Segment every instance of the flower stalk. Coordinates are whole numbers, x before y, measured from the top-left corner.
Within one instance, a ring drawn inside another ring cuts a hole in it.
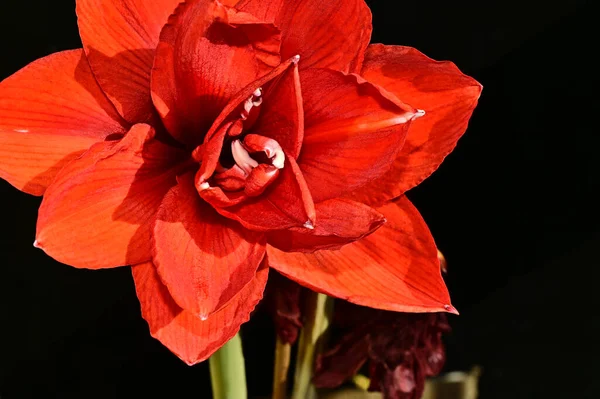
[[[311,291],[307,296],[305,315],[305,323],[300,335],[294,380],[294,386],[292,395],[292,399],[317,399],[316,389],[312,383],[315,356],[323,350],[323,344],[330,321],[333,310],[333,299],[325,295]]]
[[[213,399],[247,399],[247,394],[245,368],[241,337],[238,333],[229,341],[209,358],[211,381],[213,395]]]
[[[290,364],[291,352],[291,344],[284,342],[278,337],[276,341],[275,356],[275,363],[273,375],[273,388],[272,399],[286,399],[288,373]]]

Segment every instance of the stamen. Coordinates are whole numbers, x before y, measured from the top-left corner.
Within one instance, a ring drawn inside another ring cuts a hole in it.
[[[235,140],[231,142],[231,148],[233,157],[237,165],[245,171],[248,175],[253,169],[259,165],[257,161],[250,157],[249,153],[245,150],[240,141],[241,140]]]
[[[253,107],[257,107],[261,105],[263,100],[262,97],[262,88],[258,87],[253,93],[244,103],[243,107],[243,111],[241,113],[241,120],[247,120],[248,117]]]
[[[272,159],[272,165],[279,169],[283,169],[285,160],[285,155],[282,149],[281,148],[277,150],[276,149],[275,155]]]
[[[244,108],[241,114],[241,118],[244,120],[246,120],[248,118],[250,111],[253,107],[253,102],[251,97],[250,99],[246,100],[243,107]]]

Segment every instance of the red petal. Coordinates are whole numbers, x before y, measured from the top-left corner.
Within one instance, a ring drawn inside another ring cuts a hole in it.
[[[162,32],[152,75],[152,98],[167,128],[175,138],[184,143],[195,146],[201,143],[204,136],[219,113],[231,98],[243,88],[279,64],[280,34],[272,24],[264,24],[245,13],[241,13],[222,5],[216,0],[189,0],[179,6]]]
[[[399,201],[377,209],[385,215],[388,221],[384,226],[366,238],[333,251],[318,251],[312,254],[300,253],[284,253],[268,245],[267,250],[270,265],[286,276],[311,289],[361,305],[380,309],[405,312],[424,312],[455,311],[451,305],[449,295],[441,276],[436,246],[425,223],[415,207],[403,196]]]
[[[225,208],[216,208],[218,212],[227,217],[238,221],[248,229],[259,231],[277,230],[303,226],[313,226],[315,222],[315,210],[313,201],[305,181],[299,168],[294,159],[286,155],[284,168],[280,170],[279,176],[260,196],[250,198],[236,205]]]
[[[304,115],[301,88],[297,64],[293,64],[291,68],[287,69],[282,75],[269,84],[263,96],[264,99],[260,109],[260,116],[252,127],[252,131],[275,140],[280,144],[283,149],[295,159],[299,156],[304,134]]]
[[[162,28],[180,0],[77,0],[76,7],[80,35],[91,66],[100,85],[121,114],[132,123],[148,121],[153,109],[150,96],[150,74],[159,37]]]
[[[162,198],[175,182],[175,177],[185,165],[178,161],[185,160],[184,154],[179,150],[169,147],[153,138],[154,132],[149,125],[139,124],[133,126],[129,133],[120,141],[104,142],[96,144],[80,158],[68,164],[57,176],[46,192],[39,211],[37,227],[37,245],[58,261],[77,267],[94,269],[111,267],[148,261],[151,257],[151,233],[154,219]]]
[[[275,166],[264,164],[260,164],[251,171],[245,183],[244,194],[251,197],[256,197],[263,193],[270,184],[275,181],[279,174],[279,170]]]
[[[132,267],[137,295],[141,304],[142,315],[149,325],[152,336],[158,340],[186,363],[192,365],[205,360],[209,357],[239,331],[240,325],[249,320],[251,312],[262,298],[268,275],[268,267],[262,266],[257,272],[255,277],[233,298],[220,310],[209,316],[206,320],[202,320],[193,314],[180,308],[171,297],[166,287],[162,283],[152,263],[146,263]]]
[[[281,55],[283,59],[299,54],[302,60],[300,64],[300,69],[315,68],[328,68],[345,72],[359,72],[361,67],[365,51],[370,41],[372,28],[371,13],[364,0],[330,0],[325,2],[318,0],[242,0],[236,7],[241,10],[248,12],[264,21],[273,22],[281,29],[282,33]]]
[[[337,249],[344,245],[363,238],[376,230],[385,222],[385,218],[380,213],[365,205],[357,202],[341,199],[334,199],[315,204],[316,218],[316,224],[313,230],[304,229],[300,231],[285,230],[272,232],[267,236],[269,244],[285,252],[311,252],[324,249]]]
[[[222,307],[253,279],[265,253],[264,238],[262,234],[249,231],[243,228],[237,223],[221,216],[209,205],[200,199],[193,183],[193,173],[181,177],[177,186],[173,187],[165,197],[159,209],[154,230],[154,254],[153,259],[162,280],[179,306],[203,318],[207,317]]]
[[[81,49],[56,53],[38,60],[32,63],[0,83],[0,177],[6,180],[19,189],[34,195],[42,195],[54,177],[63,166],[71,160],[79,156],[93,144],[104,140],[106,136],[115,133],[126,133],[125,124],[98,87]]]
[[[453,63],[434,61],[411,47],[373,45],[368,50],[362,74],[366,79],[401,97],[405,101],[426,112],[424,116],[414,121],[410,126],[405,144],[395,161],[391,171],[381,178],[354,194],[355,199],[373,204],[383,204],[386,200],[399,196],[422,181],[435,171],[447,155],[452,151],[467,128],[469,119],[477,103],[482,87],[477,81],[461,73]]]
[[[409,121],[414,117],[414,110],[378,88],[359,77],[328,70],[307,70],[302,73],[301,80],[304,102],[305,126],[303,149],[298,161],[313,196],[315,202],[338,197],[342,194],[357,188],[382,175],[388,171],[404,142]]]

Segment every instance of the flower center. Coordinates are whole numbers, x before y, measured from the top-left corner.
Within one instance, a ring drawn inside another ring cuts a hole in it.
[[[249,151],[256,153],[264,153],[272,165],[278,169],[284,168],[285,155],[280,145],[275,140],[267,138],[263,136],[250,134],[245,137],[243,142],[238,139],[231,141],[231,152],[236,165],[242,169],[246,174],[250,174],[254,168],[258,166],[259,162],[250,155]]]
[[[216,194],[215,190],[221,192],[218,196],[226,202],[232,201],[237,203],[244,197],[251,197],[259,195],[277,178],[280,170],[284,168],[286,156],[281,146],[276,140],[254,132],[253,127],[260,114],[260,107],[263,102],[263,89],[258,87],[242,105],[238,119],[229,125],[218,164],[211,178],[197,186],[204,196],[212,196]]]

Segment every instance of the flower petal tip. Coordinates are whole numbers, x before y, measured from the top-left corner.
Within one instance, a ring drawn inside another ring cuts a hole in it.
[[[303,226],[308,229],[310,230],[314,230],[315,227],[311,220],[309,220],[305,222]]]
[[[444,309],[449,313],[457,315],[459,315],[459,313],[457,309],[451,305],[447,304],[445,306],[444,304]]]
[[[37,239],[36,239],[33,244],[33,247],[40,249],[42,249],[40,244],[39,243]]]

